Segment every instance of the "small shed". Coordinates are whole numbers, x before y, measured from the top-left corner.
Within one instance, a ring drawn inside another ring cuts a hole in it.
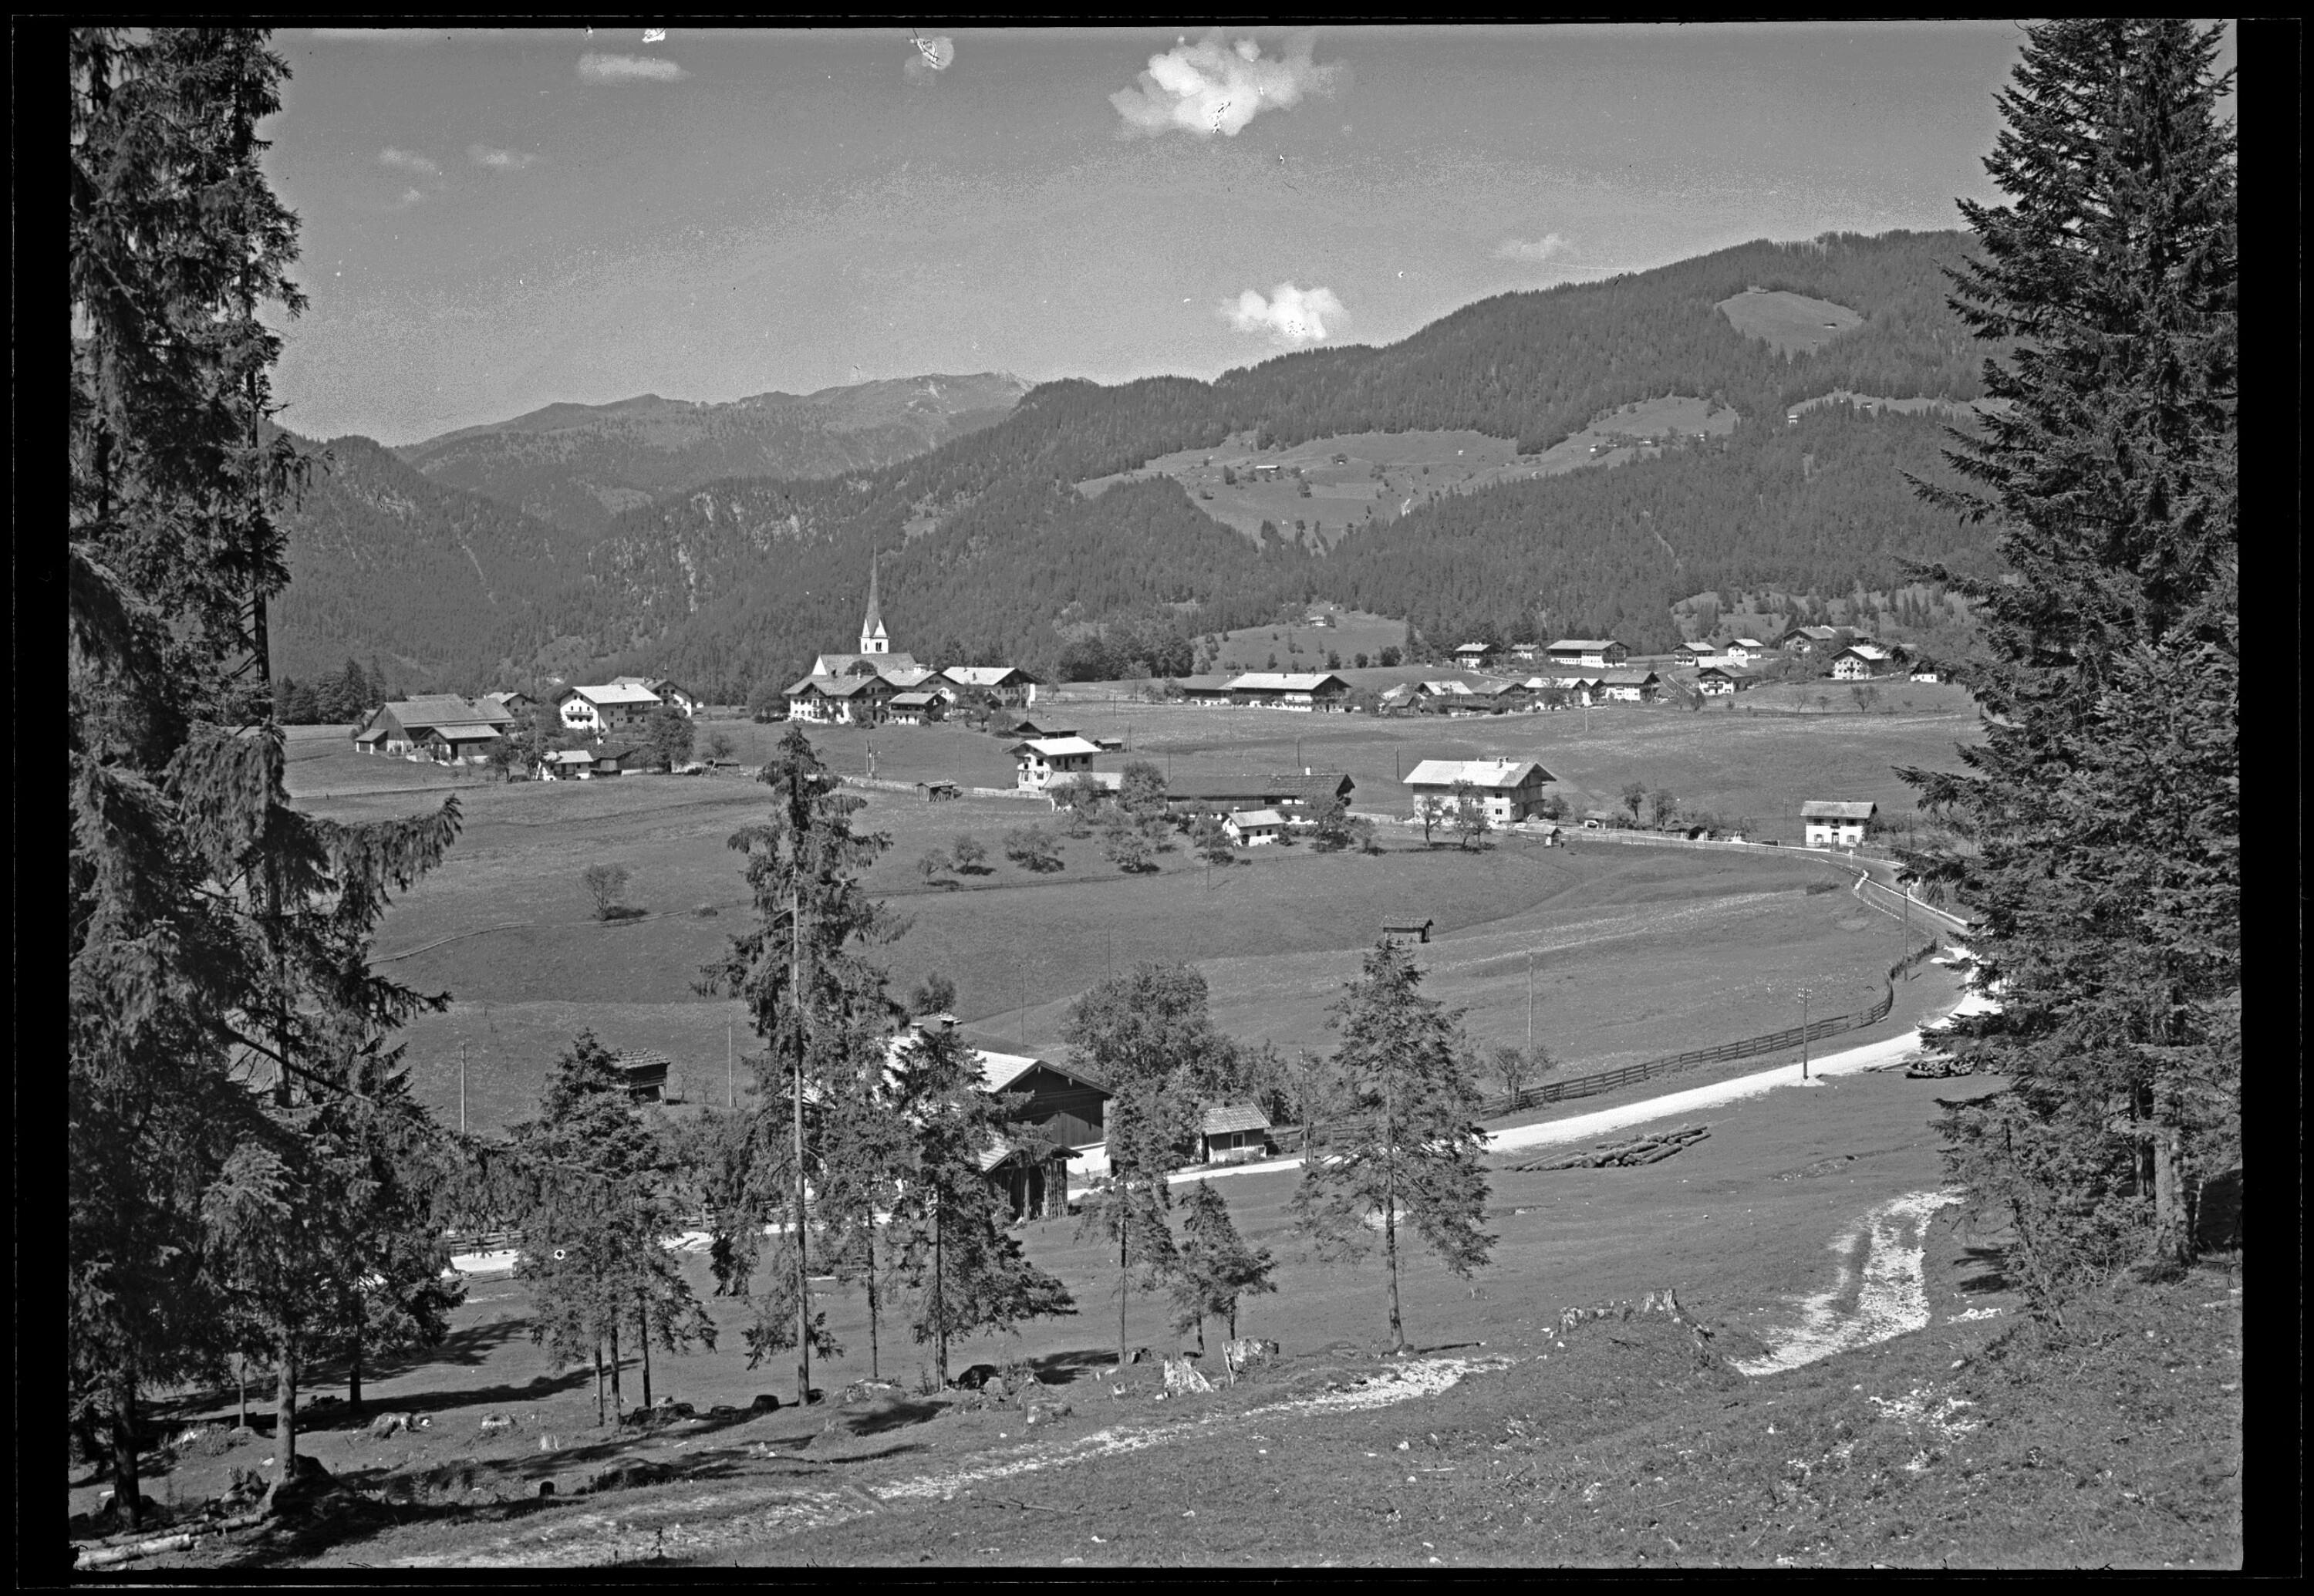
[[[1408,942],[1429,943],[1435,921],[1432,918],[1419,922],[1386,924],[1382,928],[1384,939],[1392,942],[1401,944]]]
[[[1285,817],[1274,808],[1232,812],[1223,821],[1223,828],[1236,844],[1248,847],[1278,842],[1285,833],[1287,823]]]
[[[637,1102],[659,1101],[665,1097],[672,1060],[655,1049],[623,1050],[617,1057],[616,1063],[623,1078],[630,1099]]]
[[[1200,1136],[1202,1161],[1209,1164],[1236,1162],[1261,1157],[1272,1150],[1269,1118],[1260,1108],[1250,1104],[1223,1104],[1208,1109],[1202,1123]]]

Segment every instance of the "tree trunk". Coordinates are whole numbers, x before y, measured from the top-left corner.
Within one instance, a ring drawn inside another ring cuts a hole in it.
[[[237,1428],[244,1431],[249,1428],[247,1398],[248,1395],[247,1368],[245,1359],[237,1356],[235,1360],[235,1369],[237,1386]]]
[[[616,1419],[623,1414],[620,1366],[622,1361],[617,1325],[614,1315],[609,1328],[609,1358],[611,1408],[612,1416]]]
[[[639,1318],[639,1340],[641,1358],[642,1405],[648,1409],[652,1404],[650,1351],[650,1332],[648,1295],[639,1288],[638,1292]]]
[[[1119,1224],[1119,1253],[1120,1283],[1119,1296],[1118,1365],[1121,1375],[1127,1361],[1126,1333],[1126,1299],[1129,1292],[1128,1251],[1129,1222],[1129,1208],[1121,1207]],[[1120,1186],[1120,1201],[1124,1203],[1123,1189]]]
[[[124,1371],[115,1379],[112,1420],[113,1469],[116,1508],[121,1523],[132,1530],[142,1527],[141,1504],[137,1488],[138,1470],[136,1431],[137,1416],[137,1383],[133,1371]]]
[[[945,1203],[936,1192],[933,1195],[934,1206],[934,1241],[933,1310],[937,1334],[936,1354],[936,1375],[944,1389],[949,1380],[947,1319],[945,1316],[943,1239]]]
[[[605,1380],[601,1342],[598,1337],[594,1349],[594,1362],[597,1403],[597,1424],[599,1429],[605,1423]]]
[[[361,1406],[361,1394],[364,1347],[363,1337],[358,1329],[352,1340],[349,1383],[349,1415],[358,1415]]]
[[[879,1306],[876,1275],[876,1263],[874,1250],[874,1219],[871,1201],[864,1230],[866,1255],[865,1280],[871,1354],[871,1380],[880,1379],[879,1334]]]
[[[2155,1216],[2153,1248],[2156,1261],[2161,1267],[2181,1269],[2190,1265],[2194,1257],[2194,1237],[2188,1209],[2188,1195],[2176,1091],[2157,1089],[2152,1137]]]
[[[294,1336],[284,1336],[277,1381],[276,1455],[278,1469],[276,1486],[293,1481],[296,1439],[296,1409],[299,1362]]]

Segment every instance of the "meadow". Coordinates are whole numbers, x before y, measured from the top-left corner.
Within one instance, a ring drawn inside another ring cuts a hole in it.
[[[1324,1048],[1326,1013],[1383,923],[1433,920],[1435,941],[1421,951],[1432,995],[1461,1010],[1479,1043],[1524,1042],[1532,959],[1536,1036],[1571,1073],[1603,1069],[1794,1024],[1802,985],[1815,1015],[1853,1011],[1877,999],[1902,928],[1858,906],[1824,861],[1583,843],[1551,850],[1509,839],[1482,852],[1425,844],[1418,827],[1382,824],[1380,854],[1320,855],[1306,846],[1246,851],[1230,866],[1210,868],[1177,842],[1148,874],[1127,876],[1102,859],[1097,836],[1062,842],[1060,871],[1034,875],[1002,857],[1006,831],[1057,823],[1040,799],[973,796],[932,805],[913,792],[870,789],[855,824],[892,840],[865,879],[906,929],[876,953],[901,997],[932,973],[956,983],[958,1011],[980,1045],[1029,1053],[1058,1047],[1071,1001],[1108,973],[1144,959],[1188,960],[1206,976],[1217,1024],[1248,1044]],[[464,830],[448,860],[390,910],[376,942],[379,969],[453,1003],[403,1033],[419,1095],[446,1118],[459,1114],[462,1052],[465,1123],[483,1132],[527,1117],[553,1059],[583,1027],[615,1048],[656,1047],[675,1060],[677,1090],[695,1103],[744,1091],[758,1046],[741,1004],[695,992],[699,972],[753,916],[731,834],[764,816],[764,790],[743,771],[561,783],[446,782],[433,768],[353,754],[341,739],[298,738],[290,780],[317,814],[380,819],[458,792]],[[1408,719],[1163,706],[1124,701],[1039,703],[1087,735],[1117,736],[1176,780],[1306,766],[1352,772],[1355,809],[1404,816],[1398,772],[1426,757],[1540,757],[1577,807],[1606,806],[1631,778],[1722,812],[1790,817],[1803,796],[1908,800],[1890,765],[1951,763],[1950,743],[1974,723],[1958,715],[1753,716],[1630,707],[1479,719]],[[812,744],[835,769],[888,780],[1009,785],[1002,740],[947,727],[811,729]],[[596,921],[578,875],[597,861],[628,869],[630,919]],[[970,833],[990,854],[981,871],[925,879],[917,861]],[[787,728],[720,722],[751,768]]]

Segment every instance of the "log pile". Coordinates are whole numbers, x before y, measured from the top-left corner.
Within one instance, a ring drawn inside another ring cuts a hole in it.
[[[1707,1124],[1694,1124],[1664,1132],[1648,1133],[1627,1142],[1598,1144],[1589,1151],[1571,1154],[1555,1153],[1536,1160],[1513,1166],[1516,1170],[1532,1172],[1585,1168],[1635,1167],[1662,1160],[1708,1136],[1709,1130]]]

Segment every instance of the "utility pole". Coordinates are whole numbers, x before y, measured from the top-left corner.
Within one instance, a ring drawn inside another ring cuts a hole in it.
[[[800,919],[799,882],[791,886],[791,948],[790,997],[796,1018],[796,1053],[793,1088],[793,1153],[795,1163],[795,1212],[798,1302],[799,1406],[808,1406],[809,1314],[806,1221],[807,1202],[803,1159],[802,1088],[806,1051],[803,998],[800,983]],[[790,861],[799,870],[800,860]]]
[[[466,1134],[467,1124],[466,1104],[467,1097],[467,1043],[462,1038],[461,1045],[460,1088],[460,1131],[462,1135]]]
[[[1527,1012],[1527,1026],[1526,1045],[1530,1061],[1532,1057],[1534,1045],[1534,1008],[1533,958],[1532,951],[1528,950],[1526,957]]]
[[[1809,1080],[1808,1028],[1808,990],[1803,986],[1799,992],[1803,1008],[1802,1045],[1803,1049],[1803,1081]]]
[[[727,1110],[736,1107],[732,1024],[727,1019]]]

